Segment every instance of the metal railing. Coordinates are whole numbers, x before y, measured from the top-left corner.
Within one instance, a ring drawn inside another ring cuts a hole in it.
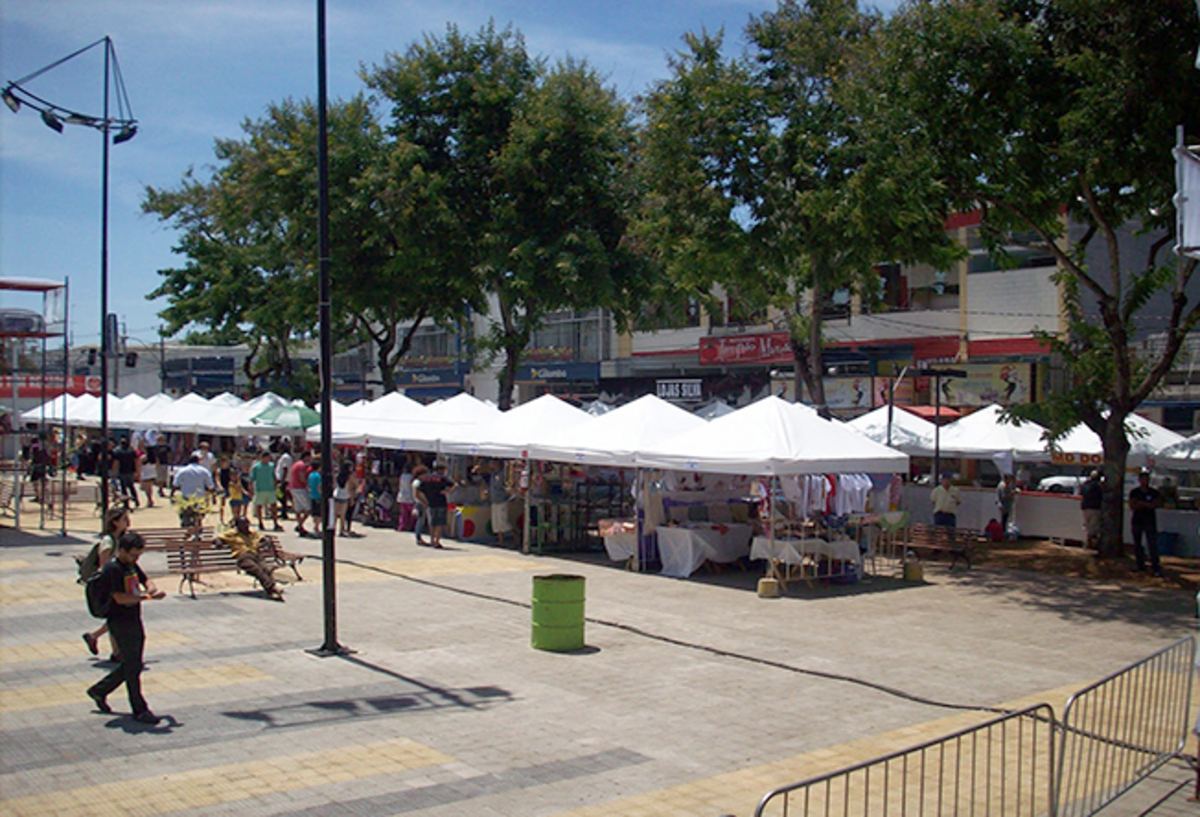
[[[1184,751],[1188,731],[1196,644],[1189,636],[1075,693],[1068,701],[1060,725],[1059,814],[1068,817],[1094,814]]]
[[[1055,772],[1054,712],[1049,705],[1043,704],[1001,716],[913,747],[767,792],[757,806],[754,817],[802,815],[820,815],[824,817],[920,817],[924,815],[983,815],[999,817],[1053,815]]]
[[[1039,704],[910,748],[771,790],[759,801],[754,817],[805,815],[826,817],[956,815],[1083,817],[1096,814],[1168,762],[1182,754],[1188,735],[1196,644],[1189,636],[1080,690],[1069,699],[1060,721],[1049,704]]]

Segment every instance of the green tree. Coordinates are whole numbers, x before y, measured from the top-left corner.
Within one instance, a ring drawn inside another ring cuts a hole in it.
[[[391,104],[391,136],[414,148],[414,166],[439,194],[444,218],[441,234],[458,267],[448,274],[482,287],[496,299],[500,316],[482,340],[483,351],[504,354],[499,401],[502,408],[510,406],[516,368],[531,337],[549,311],[605,307],[619,311],[637,299],[631,292],[640,281],[638,266],[626,240],[626,211],[631,205],[628,168],[633,132],[625,109],[588,66],[568,60],[552,69],[529,56],[519,33],[489,25],[471,37],[450,26],[442,39],[429,36],[402,55],[388,54],[382,65],[363,73],[364,80]]]
[[[645,98],[647,203],[642,224],[644,234],[672,281],[701,298],[716,281],[754,305],[774,307],[784,317],[793,348],[799,396],[802,382],[819,411],[827,415],[823,385],[822,312],[837,289],[855,289],[869,301],[878,288],[874,265],[881,261],[931,258],[947,251],[941,217],[929,211],[915,189],[885,181],[895,156],[875,146],[845,104],[841,85],[855,70],[859,45],[879,22],[877,16],[860,13],[855,0],[783,0],[774,11],[752,20],[747,29],[748,53],[730,60],[722,56],[722,35],[686,35],[686,50],[671,61],[672,77],[657,84]]]
[[[218,167],[205,185],[189,177],[178,191],[148,190],[145,209],[175,223],[185,233],[178,250],[190,259],[187,269],[162,271],[166,281],[154,295],[167,295],[172,332],[189,325],[206,328],[205,336],[250,343],[253,353],[246,363],[246,375],[295,379],[288,349],[292,343],[310,338],[315,321],[316,197],[316,109],[311,101],[272,103],[263,119],[244,123],[245,138],[217,143]],[[454,320],[469,294],[453,286],[456,279],[447,274],[444,249],[437,245],[440,197],[412,166],[413,150],[401,143],[390,143],[373,116],[366,98],[359,97],[332,105],[328,111],[331,208],[330,218],[333,313],[340,348],[356,345],[369,338],[375,342],[385,391],[395,390],[395,368],[423,320]]]
[[[1124,421],[1159,384],[1200,315],[1200,304],[1189,303],[1188,292],[1196,261],[1178,262],[1166,251],[1173,237],[1173,172],[1170,152],[1178,125],[1194,134],[1200,126],[1200,75],[1191,64],[1197,28],[1196,9],[1190,0],[1143,0],[1134,4],[1081,0],[943,0],[911,3],[885,25],[861,82],[859,115],[892,133],[895,153],[913,156],[951,209],[983,208],[985,236],[995,249],[1010,231],[1033,231],[1057,259],[1066,296],[1068,332],[1047,337],[1068,364],[1071,383],[1063,393],[1013,413],[1046,422],[1057,435],[1081,420],[1104,440],[1106,478],[1102,551],[1115,555],[1121,546],[1123,477],[1129,445]],[[1169,301],[1160,352],[1140,355],[1134,342],[1145,306],[1157,292]]]

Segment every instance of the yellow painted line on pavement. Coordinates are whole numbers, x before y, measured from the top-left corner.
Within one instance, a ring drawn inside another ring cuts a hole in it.
[[[26,560],[14,559],[8,560],[0,559],[0,571],[16,570],[30,567],[30,563]]]
[[[67,601],[76,601],[84,605],[84,588],[74,580],[44,580],[42,581],[12,581],[0,583],[0,606],[42,603],[55,603]]]
[[[454,758],[408,739],[397,739],[292,755],[261,758],[254,761],[158,775],[6,800],[4,804],[5,813],[18,817],[45,817],[72,814],[94,814],[97,803],[113,814],[153,815],[249,800],[273,794],[312,788],[333,783],[391,774],[453,762]],[[82,810],[90,803],[93,811]]]
[[[250,665],[235,664],[201,667],[174,671],[145,673],[142,677],[143,689],[148,698],[160,694],[275,680],[257,668]],[[20,688],[9,690],[0,690],[0,713],[24,711],[71,704],[91,705],[85,694],[86,684],[72,683]],[[125,696],[123,686],[115,694]]]
[[[0,647],[0,666],[40,660],[88,656],[87,649],[81,638],[76,640],[50,642],[4,647]],[[153,648],[169,646],[177,646],[195,643],[193,639],[181,633],[175,632],[161,632],[156,631],[148,633],[148,644]],[[102,637],[100,643],[101,650],[106,652],[109,648],[107,637]]]

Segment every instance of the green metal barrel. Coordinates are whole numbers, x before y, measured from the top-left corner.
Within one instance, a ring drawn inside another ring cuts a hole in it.
[[[532,600],[532,647],[541,650],[564,652],[581,649],[584,645],[584,622],[585,576],[556,574],[533,577]]]

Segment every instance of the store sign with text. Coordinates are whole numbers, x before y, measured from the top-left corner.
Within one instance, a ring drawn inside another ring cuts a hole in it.
[[[1104,455],[1101,453],[1086,453],[1057,451],[1051,451],[1051,462],[1056,465],[1081,466],[1101,466],[1104,462]]]
[[[703,381],[699,379],[674,379],[670,380],[656,380],[656,394],[661,399],[669,401],[699,401],[703,399]]]
[[[49,399],[60,396],[64,390],[64,379],[62,375],[45,375],[44,380],[42,375],[0,375],[0,398],[10,397],[14,396],[21,398]],[[88,394],[97,395],[101,394],[101,379],[97,376],[73,375],[66,378],[66,392],[73,396]]]
[[[726,365],[760,363],[782,363],[794,361],[788,334],[783,332],[752,335],[708,337],[700,338],[699,353],[699,362],[703,365]]]
[[[564,363],[542,363],[517,367],[514,381],[523,383],[536,382],[595,382],[599,380],[599,362],[566,362]]]

